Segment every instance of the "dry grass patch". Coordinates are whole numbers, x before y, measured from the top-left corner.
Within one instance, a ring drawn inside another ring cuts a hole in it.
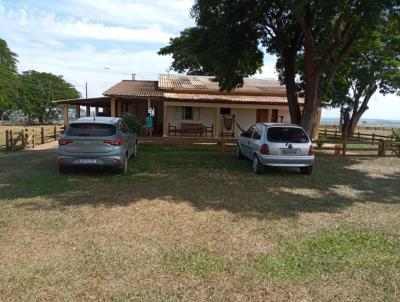
[[[26,151],[0,154],[0,296],[5,300],[66,300],[207,301],[357,301],[398,300],[399,271],[400,197],[398,182],[400,175],[399,159],[344,159],[340,157],[320,156],[317,160],[315,173],[308,177],[295,170],[270,169],[262,176],[252,175],[249,161],[239,161],[230,153],[223,153],[211,147],[196,147],[140,146],[138,157],[130,161],[130,171],[126,177],[103,171],[76,171],[64,176],[56,175],[54,151]]]

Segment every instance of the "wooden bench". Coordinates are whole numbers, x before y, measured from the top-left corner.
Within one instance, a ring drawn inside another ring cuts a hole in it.
[[[211,125],[210,127],[202,125],[203,124],[197,123],[181,123],[181,128],[178,128],[175,126],[168,124],[168,136],[172,135],[172,134],[176,136],[179,132],[179,134],[188,135],[198,135],[203,136],[203,133],[206,137],[209,133],[213,136],[214,129],[214,125]]]

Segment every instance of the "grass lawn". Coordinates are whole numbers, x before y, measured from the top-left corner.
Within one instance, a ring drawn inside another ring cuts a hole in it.
[[[54,151],[24,151],[0,154],[0,300],[27,301],[41,300],[186,301],[400,301],[400,158],[351,159],[322,155],[318,157],[313,176],[303,176],[295,170],[270,169],[262,176],[252,174],[250,161],[236,160],[230,152],[222,153],[213,147],[195,147],[140,146],[137,158],[130,160],[130,172],[126,177],[105,172],[80,171],[61,176],[56,174]]]

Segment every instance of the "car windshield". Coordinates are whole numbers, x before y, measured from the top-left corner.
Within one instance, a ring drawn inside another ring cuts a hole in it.
[[[307,135],[304,130],[300,128],[290,127],[272,127],[268,129],[267,135],[268,141],[272,142],[299,143],[308,143],[309,139]]]
[[[72,136],[81,136],[92,137],[111,136],[115,134],[116,132],[116,127],[113,125],[108,124],[86,123],[77,123],[73,124],[70,124],[66,132],[67,135]]]

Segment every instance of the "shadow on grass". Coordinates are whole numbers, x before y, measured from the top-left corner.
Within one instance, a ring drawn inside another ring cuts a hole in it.
[[[391,166],[400,164],[398,159],[353,159],[330,156],[319,156],[316,161],[316,166],[312,176],[303,176],[295,169],[270,169],[262,176],[252,174],[249,161],[235,159],[232,152],[223,153],[212,147],[190,147],[140,146],[137,158],[129,160],[130,170],[127,176],[118,175],[106,171],[90,170],[79,170],[66,175],[57,175],[55,165],[56,156],[54,150],[42,151],[26,151],[0,154],[0,205],[16,202],[15,206],[36,210],[62,210],[67,207],[85,205],[111,207],[117,205],[126,205],[145,200],[163,200],[167,202],[187,203],[199,210],[223,210],[247,216],[278,219],[282,217],[292,217],[302,212],[333,212],[340,211],[356,202],[400,203],[398,182],[400,178],[400,170],[387,171]],[[378,171],[370,173],[369,167]]]

